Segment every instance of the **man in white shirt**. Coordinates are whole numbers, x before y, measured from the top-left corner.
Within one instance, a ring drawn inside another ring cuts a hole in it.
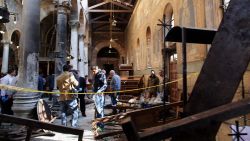
[[[14,92],[10,90],[1,90],[1,100],[0,98],[1,104],[1,112],[2,114],[6,114],[13,115],[13,112],[11,108],[13,104],[13,96]],[[9,68],[8,73],[7,75],[2,78],[1,78],[0,82],[2,83],[0,84],[8,85],[12,85],[14,80],[16,80],[15,75],[16,77],[16,70],[13,68]]]

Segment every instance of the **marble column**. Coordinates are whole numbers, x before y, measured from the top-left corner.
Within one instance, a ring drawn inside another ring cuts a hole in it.
[[[6,73],[8,72],[8,67],[9,57],[9,53],[10,43],[5,41],[2,41],[3,45],[3,50],[2,65],[1,72],[5,74]]]
[[[38,55],[40,43],[40,0],[25,0],[23,5],[22,20],[23,18],[22,30],[21,43],[20,58],[18,74],[19,74],[18,79],[18,86],[26,88],[37,89],[38,81],[38,72],[39,66],[38,59]],[[23,92],[18,92],[14,97],[14,101],[12,109],[13,109],[15,115],[19,117],[31,117],[32,115],[32,111],[35,107],[40,95],[39,93]]]
[[[84,64],[84,71],[85,75],[88,75],[88,50],[89,44],[90,43],[86,42],[84,44],[84,56],[83,60]]]
[[[77,21],[70,21],[71,29],[71,42],[70,55],[74,58],[71,58],[70,63],[73,67],[73,69],[77,70],[78,68],[78,32],[79,22]]]
[[[58,1],[57,14],[57,29],[56,38],[55,61],[55,78],[62,73],[63,69],[62,69],[64,64],[65,66],[66,62],[66,58],[67,54],[66,55],[67,39],[67,11],[69,8],[69,2],[66,0],[60,0]],[[54,89],[57,89],[56,84],[53,86],[55,86]]]
[[[80,34],[79,37],[79,57],[80,61],[79,59],[79,65],[78,63],[79,67],[80,75],[83,76],[88,75],[88,43],[84,42],[84,40],[85,36],[82,34]]]

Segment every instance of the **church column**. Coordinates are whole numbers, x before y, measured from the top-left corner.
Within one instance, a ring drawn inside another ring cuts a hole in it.
[[[22,17],[23,21],[22,28],[23,34],[21,37],[21,45],[22,47],[20,51],[20,56],[18,84],[16,84],[20,87],[35,89],[37,89],[38,75],[38,55],[40,43],[40,0],[25,0],[23,6],[23,13]],[[31,113],[35,106],[40,96],[40,94],[39,93],[29,92],[19,92],[14,96],[14,100],[13,109],[15,115],[20,117],[32,117]]]
[[[73,58],[70,60],[70,64],[74,67],[72,68],[76,70],[78,69],[77,65],[78,67],[78,32],[79,22],[77,21],[72,21],[70,22],[71,28],[71,43],[70,54]]]
[[[84,59],[83,57],[84,63],[84,71],[85,75],[88,75],[88,49],[89,43],[88,42],[84,42]]]
[[[55,58],[55,78],[59,75],[60,75],[63,70],[63,65],[67,64],[66,63],[66,55],[67,37],[67,11],[69,8],[69,2],[66,0],[60,0],[58,1],[57,12],[57,26],[56,41]],[[56,90],[56,83],[54,87]]]
[[[78,63],[79,67],[78,65],[79,68],[80,76],[84,77],[84,76],[86,73],[84,69],[84,60],[85,56],[84,53],[85,55],[84,48],[84,37],[86,37],[82,34],[80,34],[79,37],[79,65]]]
[[[2,41],[3,45],[4,43],[3,50],[2,65],[1,72],[5,74],[6,72],[7,74],[8,69],[9,55],[9,50],[10,46],[9,48],[10,44],[11,43],[4,41]]]

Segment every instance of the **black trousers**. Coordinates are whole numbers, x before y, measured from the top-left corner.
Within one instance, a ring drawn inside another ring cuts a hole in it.
[[[86,109],[85,104],[85,94],[79,94],[78,97],[80,100],[80,110],[82,114],[85,114]]]
[[[4,114],[13,115],[14,113],[11,108],[13,104],[13,98],[9,98],[8,100],[4,101],[2,101],[2,97],[0,101],[1,105],[1,113]]]

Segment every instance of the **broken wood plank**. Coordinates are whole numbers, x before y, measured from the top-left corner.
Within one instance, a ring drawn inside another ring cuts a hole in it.
[[[139,109],[132,111],[111,116],[107,116],[103,118],[96,118],[96,119],[92,121],[95,122],[102,122],[104,121],[109,122],[115,119],[119,119],[117,120],[124,118],[128,116],[137,117],[139,117],[141,115],[150,114],[148,115],[154,116],[156,115],[152,115],[152,111],[156,112],[157,111],[162,111],[163,109],[163,105],[159,105],[161,106],[157,106],[145,109]],[[183,104],[182,101],[178,101],[180,102],[169,103],[171,104],[166,104],[166,107],[167,109],[172,108],[177,106],[181,106]]]
[[[128,140],[131,141],[140,141],[140,137],[139,136],[136,128],[134,122],[133,123],[131,117],[126,117],[122,122],[122,127],[125,134],[126,135]]]
[[[84,130],[82,129],[67,127],[59,125],[49,124],[51,123],[40,122],[36,120],[24,118],[12,116],[10,115],[0,114],[0,121],[3,122],[8,122],[21,125],[24,125],[31,128],[44,129],[45,129],[62,133],[68,134],[79,135],[78,140],[81,141],[82,139]]]
[[[208,125],[213,125],[226,120],[239,116],[249,113],[250,113],[250,99],[246,99],[241,101],[228,104],[208,110],[208,111],[203,112],[175,121],[168,124],[162,125],[163,126],[153,127],[148,129],[144,132],[143,133],[139,133],[140,139],[141,140],[145,141],[160,140],[175,136],[175,135],[179,135],[180,133],[184,133],[181,135],[185,135],[187,133],[192,132],[196,132],[196,134],[198,130],[205,125],[210,124]],[[182,140],[183,139],[185,140],[186,136],[183,136]],[[197,138],[193,140],[196,141]]]

